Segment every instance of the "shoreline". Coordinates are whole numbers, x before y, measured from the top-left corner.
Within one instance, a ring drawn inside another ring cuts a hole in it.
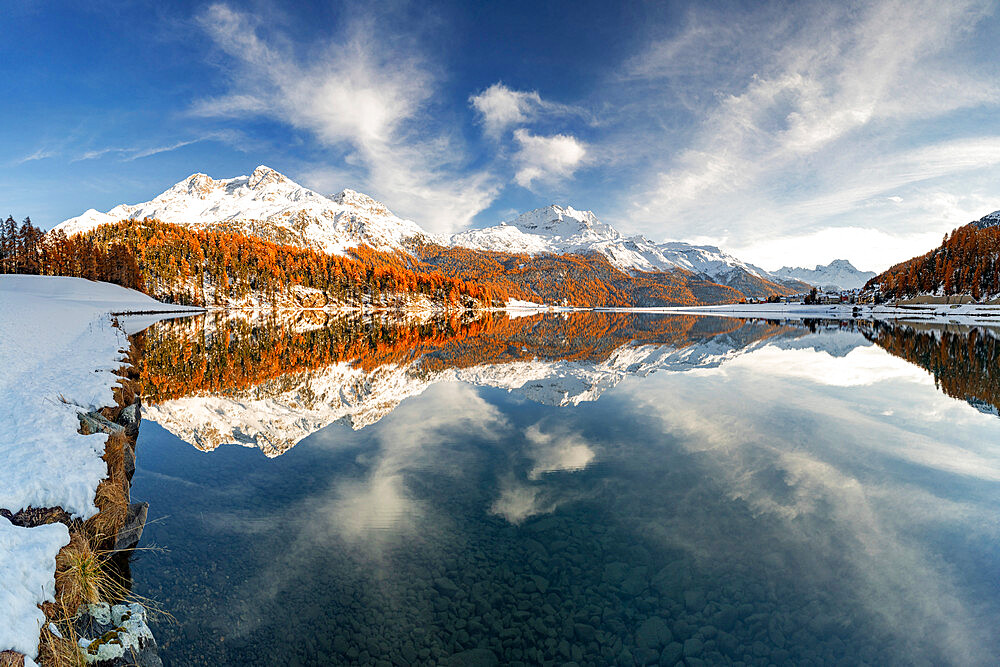
[[[148,504],[132,501],[130,491],[141,418],[140,349],[131,336],[158,320],[202,312],[155,301],[145,295],[110,284],[74,278],[0,275],[0,296],[6,317],[0,318],[0,348],[6,363],[0,371],[0,388],[6,399],[0,407],[0,453],[10,466],[0,496],[0,557],[11,575],[0,581],[0,597],[5,617],[0,625],[0,665],[62,664],[68,657],[89,663],[158,665],[155,643],[147,625],[145,609],[131,597],[127,562],[145,524]],[[123,313],[146,313],[131,318]]]

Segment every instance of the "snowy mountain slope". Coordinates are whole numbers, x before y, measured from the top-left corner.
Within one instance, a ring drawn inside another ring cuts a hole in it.
[[[859,289],[869,280],[876,276],[874,272],[857,270],[848,260],[838,259],[825,266],[817,265],[815,269],[809,269],[798,267],[783,267],[773,273],[776,277],[801,281],[820,288],[827,288],[837,290]]]
[[[625,237],[613,227],[599,221],[593,213],[552,204],[523,214],[512,220],[488,228],[472,230],[453,235],[449,240],[450,244],[474,249],[534,254],[546,252],[555,254],[596,252],[602,254],[615,266],[627,272],[656,272],[685,270],[717,283],[734,287],[752,296],[772,293],[785,286],[768,273],[712,246],[696,246],[681,242],[656,243],[640,235]]]
[[[217,180],[201,173],[193,174],[148,202],[132,205],[121,204],[104,213],[91,209],[79,216],[65,221],[56,227],[69,235],[88,231],[101,224],[132,218],[156,218],[166,222],[209,229],[224,229],[257,236],[273,241],[320,249],[332,253],[342,253],[345,249],[364,244],[383,250],[399,250],[410,240],[437,241],[435,237],[425,232],[414,222],[397,217],[382,204],[363,194],[349,190],[327,197],[301,186],[274,170],[261,164],[250,175]]]

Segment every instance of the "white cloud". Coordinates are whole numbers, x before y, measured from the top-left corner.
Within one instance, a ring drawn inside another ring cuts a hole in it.
[[[497,82],[480,93],[470,96],[469,101],[477,113],[487,135],[497,140],[509,128],[528,124],[544,116],[575,117],[589,120],[589,114],[581,108],[542,99],[538,91],[520,91],[509,88],[501,82]]]
[[[578,168],[584,164],[587,156],[587,146],[573,136],[561,134],[550,136],[540,136],[531,134],[528,130],[522,128],[514,131],[514,139],[521,146],[514,158],[517,169],[514,180],[523,187],[530,188],[535,180],[540,180],[549,182],[571,176]]]
[[[258,35],[259,21],[253,16],[216,3],[199,16],[200,24],[221,50],[235,62],[230,94],[198,102],[192,113],[205,116],[265,115],[314,134],[324,144],[346,151],[346,161],[364,173],[362,187],[391,203],[401,214],[414,217],[434,231],[446,231],[463,226],[494,199],[497,187],[489,173],[467,171],[462,146],[451,132],[429,130],[431,117],[428,107],[435,83],[423,61],[410,50],[394,48],[371,21],[354,21],[346,38],[309,51],[308,59],[299,58],[278,40],[267,41]]]
[[[509,127],[524,124],[544,105],[538,93],[512,90],[499,81],[477,95],[470,96],[470,103],[479,114],[486,134],[497,137]]]

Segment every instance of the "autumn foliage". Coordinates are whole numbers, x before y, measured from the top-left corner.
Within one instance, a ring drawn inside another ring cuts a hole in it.
[[[255,237],[227,231],[201,230],[151,219],[125,221],[100,226],[85,235],[85,239],[100,248],[122,245],[135,254],[150,296],[170,302],[206,306],[239,305],[250,300],[265,305],[313,306],[363,304],[375,307],[401,306],[400,296],[423,297],[439,305],[456,308],[498,305],[506,300],[505,292],[483,284],[445,275],[429,267],[409,267],[396,255],[363,248],[356,249],[354,256],[329,255],[315,250],[278,244]],[[311,291],[312,301],[290,301],[296,287]]]
[[[1000,251],[1000,226],[980,228],[973,223],[956,229],[946,236],[939,247],[925,254],[894,266],[884,273],[874,278],[866,285],[866,289],[877,289],[884,297],[901,298],[920,294],[957,295],[970,295],[977,300],[994,298],[1000,295],[1000,267],[997,262]]]
[[[573,306],[634,307],[643,306],[694,305],[708,303],[734,303],[743,298],[743,294],[729,287],[709,282],[683,271],[627,274],[610,263],[606,257],[597,253],[567,255],[510,253],[426,244],[418,248],[416,252],[423,262],[450,276],[471,276],[504,291],[514,298],[543,303]]]
[[[132,252],[119,243],[97,244],[81,236],[68,237],[60,231],[46,234],[34,226],[28,217],[20,226],[9,216],[0,226],[0,273],[16,274],[71,276],[114,283],[125,287],[142,291],[144,287],[141,272]]]

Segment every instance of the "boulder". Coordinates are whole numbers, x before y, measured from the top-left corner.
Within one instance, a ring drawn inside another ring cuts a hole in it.
[[[140,540],[148,514],[148,503],[144,502],[129,503],[128,511],[125,522],[123,526],[116,537],[114,551],[129,550],[134,549]]]
[[[671,642],[672,638],[672,633],[664,620],[658,617],[651,617],[644,621],[636,631],[635,636],[636,643],[639,647],[655,649],[658,649]]]
[[[109,420],[99,412],[78,412],[78,418],[81,424],[81,429],[88,434],[101,433],[112,434],[123,430],[124,427]]]
[[[141,418],[141,404],[138,398],[133,403],[127,406],[120,411],[116,422],[125,429],[126,434],[133,438],[138,435]]]
[[[137,603],[121,604],[112,606],[106,603],[82,605],[72,623],[79,637],[78,643],[81,656],[87,664],[99,667],[123,667],[128,664],[140,667],[162,667],[162,662],[156,653],[156,644],[146,621],[145,609]]]

